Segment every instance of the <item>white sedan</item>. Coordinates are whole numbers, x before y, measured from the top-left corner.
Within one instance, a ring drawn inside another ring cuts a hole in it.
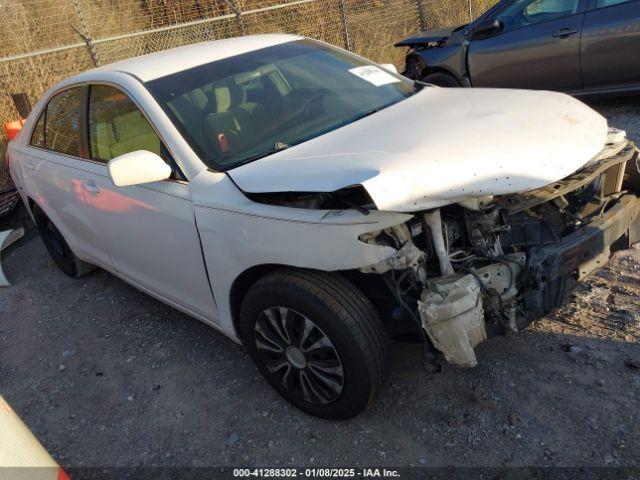
[[[319,417],[342,419],[361,413],[381,389],[389,373],[388,337],[421,341],[429,366],[444,362],[470,367],[477,363],[474,347],[489,336],[516,331],[561,304],[575,282],[606,262],[611,251],[638,240],[637,151],[622,132],[609,128],[604,118],[577,100],[559,93],[438,88],[405,79],[389,66],[381,66],[324,43],[289,35],[264,35],[208,42],[127,60],[65,79],[43,95],[7,152],[11,174],[56,264],[73,278],[100,266],[137,288],[210,325],[243,344],[268,382],[296,407]]]

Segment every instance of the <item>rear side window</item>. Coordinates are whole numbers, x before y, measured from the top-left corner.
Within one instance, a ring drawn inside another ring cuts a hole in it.
[[[516,0],[501,11],[496,17],[503,23],[503,31],[511,31],[534,24],[542,23],[577,14],[581,0]]]
[[[597,3],[597,8],[603,8],[611,6],[625,3],[629,3],[635,0],[598,0]]]
[[[95,85],[90,88],[88,125],[89,129],[90,156],[94,160],[106,162],[120,155],[139,150],[144,150],[152,152],[166,159],[165,151],[159,138],[149,123],[134,103],[121,91],[111,86]]]
[[[31,145],[42,148],[45,148],[45,125],[46,109],[41,115],[33,131],[31,139]]]
[[[82,88],[71,88],[60,93],[52,98],[47,107],[45,118],[45,129],[44,140],[46,149],[65,154],[78,157],[80,156],[80,115],[82,100]]]

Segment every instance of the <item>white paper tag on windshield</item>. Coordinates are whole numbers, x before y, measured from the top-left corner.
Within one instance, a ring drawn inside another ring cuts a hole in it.
[[[380,86],[400,82],[400,80],[394,76],[377,66],[373,65],[358,67],[349,70],[350,73],[376,86]]]

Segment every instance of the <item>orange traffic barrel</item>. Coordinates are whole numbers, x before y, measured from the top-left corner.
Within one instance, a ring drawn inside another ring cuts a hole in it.
[[[4,123],[4,128],[9,138],[9,140],[13,140],[17,135],[20,131],[26,120],[24,119]]]
[[[0,464],[1,478],[11,480],[69,480],[69,476],[65,472],[48,453],[8,404],[0,394]]]

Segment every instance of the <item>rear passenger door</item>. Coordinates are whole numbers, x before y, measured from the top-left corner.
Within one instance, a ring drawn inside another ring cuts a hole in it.
[[[602,89],[623,89],[633,87],[640,88],[640,0],[590,0],[590,8],[586,15],[583,31],[581,49],[581,56],[584,86],[585,90]]]
[[[38,205],[58,228],[74,253],[81,258],[107,268],[111,266],[106,243],[99,237],[95,235],[91,219],[87,217],[83,191],[101,166],[86,161],[82,136],[83,117],[82,112],[87,88],[80,86],[64,89],[53,96],[41,114],[33,131],[26,157],[21,166],[26,189]]]
[[[100,165],[100,171],[91,180],[91,188],[83,190],[94,235],[107,242],[115,272],[139,287],[168,301],[205,321],[216,319],[216,309],[204,264],[188,183],[181,174],[166,146],[139,107],[125,92],[112,85],[90,85],[88,101],[86,130],[89,162]],[[117,156],[139,150],[150,151],[162,157],[174,170],[173,179],[135,186],[115,187],[108,174],[107,163]]]

